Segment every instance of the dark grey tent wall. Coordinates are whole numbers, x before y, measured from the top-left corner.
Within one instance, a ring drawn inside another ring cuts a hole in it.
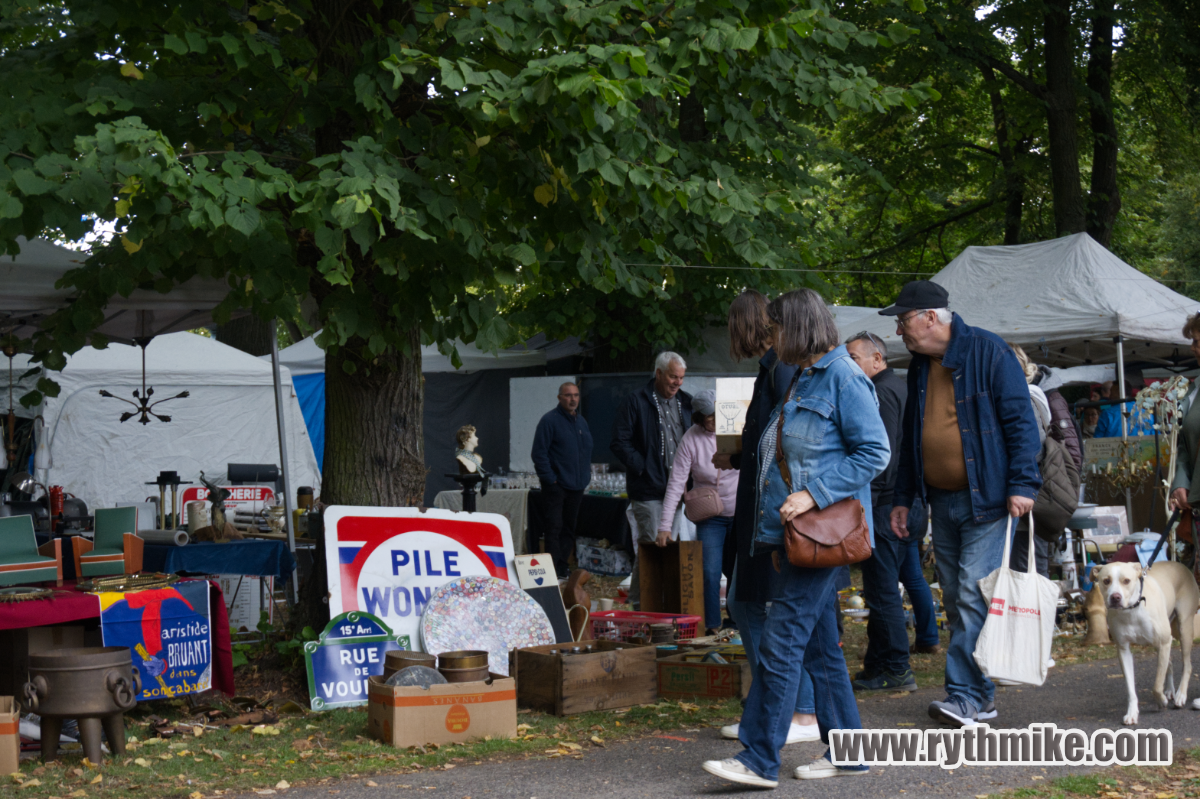
[[[425,373],[423,432],[425,459],[428,469],[424,502],[430,508],[437,493],[458,488],[457,484],[445,474],[457,472],[457,463],[454,457],[456,432],[463,424],[475,425],[480,443],[477,450],[489,472],[508,464],[510,421],[509,382],[510,378],[544,375],[546,370],[542,366],[520,369],[484,370],[471,373]]]
[[[640,389],[650,381],[645,373],[627,374],[582,375],[580,379],[581,411],[592,433],[594,444],[592,462],[616,464],[617,460],[609,448],[613,427],[618,409],[627,396]]]

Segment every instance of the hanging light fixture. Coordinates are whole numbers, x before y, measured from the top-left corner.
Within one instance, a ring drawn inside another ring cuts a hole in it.
[[[141,389],[135,389],[132,394],[136,402],[114,395],[106,390],[102,389],[98,392],[102,397],[115,398],[132,406],[136,410],[122,413],[119,421],[122,423],[136,416],[141,417],[137,420],[144,425],[149,424],[151,416],[163,422],[170,422],[173,417],[155,412],[153,408],[162,403],[171,400],[189,397],[189,391],[184,391],[174,396],[150,402],[154,392],[153,388],[146,385],[146,348],[154,336],[147,336],[134,338],[134,342],[142,349],[142,382]]]

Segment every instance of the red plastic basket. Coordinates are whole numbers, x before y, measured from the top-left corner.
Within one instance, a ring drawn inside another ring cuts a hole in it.
[[[697,636],[702,617],[694,615],[690,615],[611,610],[591,613],[594,635],[597,640],[607,640],[631,642],[636,638],[650,636],[650,625],[655,623],[674,622],[677,640],[691,640]]]

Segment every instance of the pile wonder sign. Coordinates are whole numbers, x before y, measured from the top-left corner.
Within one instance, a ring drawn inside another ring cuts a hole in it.
[[[425,607],[433,593],[444,584],[463,576],[490,576],[514,582],[512,537],[507,519],[500,514],[462,513],[433,509],[330,506],[324,513],[326,557],[329,579],[331,616],[358,610],[379,618],[397,636],[408,636],[415,650],[420,645],[419,626]]]

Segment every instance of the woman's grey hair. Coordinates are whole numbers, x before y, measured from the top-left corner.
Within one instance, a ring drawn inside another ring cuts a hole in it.
[[[820,295],[812,289],[805,288],[789,292],[772,301],[768,307],[768,315],[775,326],[775,350],[780,359],[787,363],[798,364],[816,355],[821,355],[839,345],[839,334],[835,321]]]
[[[664,351],[658,355],[655,361],[655,372],[666,372],[672,363],[678,363],[686,370],[687,366],[685,360],[677,353],[670,351]]]
[[[878,352],[880,356],[886,360],[887,356],[887,352],[886,345],[881,337],[868,331],[863,331],[846,340],[847,345],[855,341],[866,341]]]

